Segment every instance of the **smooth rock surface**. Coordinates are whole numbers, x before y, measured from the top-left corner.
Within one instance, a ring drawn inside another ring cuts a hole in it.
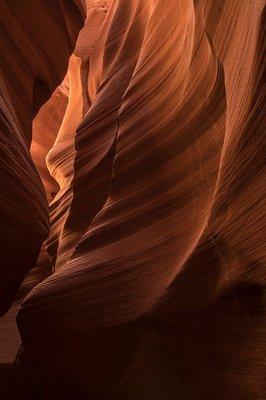
[[[43,275],[21,304],[17,320],[23,347],[16,361],[17,365],[31,375],[45,398],[68,399],[165,400],[257,400],[264,395],[265,347],[265,221],[262,217],[264,152],[263,144],[263,40],[264,4],[262,0],[179,0],[41,1],[40,5],[27,0],[25,8],[3,4],[3,25],[15,43],[22,31],[25,44],[13,47],[0,30],[0,45],[3,41],[4,67],[0,69],[2,99],[1,103],[4,175],[0,177],[6,225],[0,232],[7,244],[6,263],[0,270],[1,307],[6,310],[28,270],[33,266],[42,243],[47,237],[43,268],[50,276]],[[28,31],[22,29],[30,2],[32,9],[27,15],[35,41],[29,41]],[[12,59],[17,60],[18,77],[13,81]],[[47,202],[41,179],[50,205],[50,225],[48,221]],[[39,30],[40,23],[47,27],[46,35]],[[5,182],[11,173],[10,186]]]

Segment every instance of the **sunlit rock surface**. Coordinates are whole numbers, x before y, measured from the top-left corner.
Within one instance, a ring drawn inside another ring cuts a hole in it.
[[[264,304],[265,266],[263,203],[263,47],[263,1],[211,0],[44,1],[36,2],[27,0],[24,7],[1,1],[0,54],[4,61],[0,68],[1,86],[1,198],[1,243],[5,260],[0,270],[0,303],[3,314],[17,297],[2,327],[14,333],[14,316],[19,308],[17,321],[23,345],[16,359],[16,373],[3,372],[18,380],[28,399],[36,389],[45,398],[65,399],[194,400],[255,400],[264,396],[265,348],[266,321]],[[46,241],[36,266],[17,293],[27,271],[35,265],[41,244]]]
[[[82,23],[82,15],[77,6],[68,2],[55,1],[51,2],[43,0],[37,3],[33,0],[19,2],[0,0],[0,21],[1,25],[0,46],[1,65],[0,65],[1,136],[0,201],[1,215],[0,245],[1,249],[0,288],[0,313],[4,313],[8,308],[18,288],[27,272],[36,262],[42,243],[48,235],[49,221],[48,206],[42,185],[30,155],[29,150],[32,134],[31,130],[32,120],[43,103],[48,100],[50,95],[63,78],[67,68],[67,63],[75,42],[78,31]],[[40,21],[48,29],[40,29]]]

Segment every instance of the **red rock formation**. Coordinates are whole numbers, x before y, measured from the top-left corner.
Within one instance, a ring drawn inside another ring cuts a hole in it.
[[[40,107],[48,98],[65,74],[68,58],[73,48],[78,31],[81,26],[81,12],[74,3],[58,1],[44,1],[8,2],[1,0],[0,5],[0,12],[1,33],[0,37],[1,77],[1,173],[0,181],[1,187],[1,244],[0,297],[1,301],[0,313],[4,313],[9,306],[18,287],[21,283],[26,273],[35,263],[42,243],[48,234],[48,210],[43,188],[29,153],[29,147],[31,140],[31,128],[32,120]],[[43,26],[47,25],[49,29],[39,30],[39,21],[43,21]]]
[[[50,203],[51,224],[47,247],[54,269],[53,274],[35,287],[24,301],[17,317],[24,349],[19,363],[37,375],[43,393],[65,399],[82,398],[143,399],[225,399],[256,400],[263,392],[263,339],[261,334],[265,320],[261,290],[265,282],[263,240],[264,223],[260,206],[263,200],[262,91],[262,1],[213,0],[135,0],[89,1],[41,2],[33,13],[32,28],[37,30],[36,15],[54,31],[54,41],[36,35],[34,44],[42,48],[26,58],[33,71],[28,81],[23,74],[23,64],[18,63],[22,83],[33,93],[28,106],[22,102],[16,84],[9,88],[13,74],[7,54],[13,49],[10,44],[4,47],[3,87],[6,101],[13,102],[12,114],[5,117],[7,128],[13,123],[14,150],[23,159],[14,130],[23,132],[20,141],[28,161],[19,161],[11,155],[9,161],[28,166],[30,183],[19,177],[23,200],[18,211],[21,233],[17,244],[28,252],[25,267],[14,258],[11,286],[18,285],[31,265],[47,232],[47,214],[42,187],[29,156],[30,124],[40,106],[63,78],[67,62],[81,24],[79,10],[86,7],[86,19],[70,58],[66,78],[34,119],[31,152],[44,184]],[[27,220],[25,212],[33,207],[32,196],[27,195],[27,187],[39,193],[32,220]],[[10,6],[3,9],[17,17],[23,26],[24,10]],[[14,246],[13,229],[3,229],[3,238],[10,238],[8,245]],[[30,226],[35,243],[22,241]],[[19,33],[10,24],[8,28],[16,38]],[[5,277],[3,289],[9,288],[9,281]],[[17,171],[11,164],[5,170]],[[16,47],[11,55],[20,56]],[[17,113],[18,122],[12,122]],[[11,197],[8,190],[5,201]]]

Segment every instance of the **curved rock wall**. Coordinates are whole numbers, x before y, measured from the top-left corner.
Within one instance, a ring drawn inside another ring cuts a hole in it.
[[[61,2],[51,24],[60,37],[42,49],[45,59],[45,75],[35,73],[32,82],[31,115],[21,107],[20,119],[29,124],[41,104],[63,78],[67,62],[81,23],[78,11],[86,7],[86,19],[70,58],[66,77],[34,120],[31,151],[50,200],[50,233],[46,244],[53,266],[53,274],[33,289],[23,303],[18,315],[18,322],[25,354],[21,363],[35,369],[44,382],[43,390],[65,399],[79,398],[146,399],[202,399],[256,399],[262,392],[261,357],[263,346],[260,333],[264,322],[261,291],[265,282],[263,240],[264,223],[259,209],[263,199],[262,92],[263,1],[196,0],[114,0],[110,1]],[[32,163],[27,177],[35,182],[27,186],[38,192],[39,200],[33,222],[44,227],[41,234],[34,233],[35,243],[27,246],[32,258],[47,234],[47,213],[43,191]],[[43,22],[54,6],[44,1]],[[27,140],[20,138],[28,158]],[[8,101],[15,98],[11,89],[7,89]],[[63,32],[60,23],[63,15],[67,30]],[[17,121],[22,137],[27,132]],[[25,204],[31,207],[32,194]],[[24,153],[15,145],[20,158]],[[14,121],[9,114],[5,121]],[[7,86],[9,76],[3,75]]]
[[[0,179],[1,205],[1,242],[0,296],[1,302],[0,313],[5,313],[9,306],[19,285],[27,272],[35,263],[43,240],[47,237],[49,220],[48,209],[43,188],[29,153],[29,147],[31,140],[31,128],[32,120],[40,107],[48,98],[65,74],[68,58],[73,48],[76,36],[82,24],[82,16],[81,12],[74,3],[70,7],[68,2],[56,1],[44,1],[37,2],[28,0],[24,2],[11,2],[1,1],[0,5],[1,31],[0,39],[1,75],[1,175]],[[46,30],[39,29],[39,21],[43,21],[44,26],[50,27]]]

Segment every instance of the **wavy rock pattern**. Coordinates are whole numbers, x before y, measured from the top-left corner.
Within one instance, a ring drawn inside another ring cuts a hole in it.
[[[36,262],[39,251],[43,241],[48,236],[48,208],[43,188],[29,153],[29,145],[31,141],[31,129],[32,119],[42,104],[47,100],[54,89],[60,82],[66,70],[68,57],[72,50],[78,31],[81,26],[81,15],[76,6],[67,7],[67,2],[55,1],[52,8],[49,1],[41,1],[37,3],[30,0],[24,3],[0,1],[1,15],[0,55],[1,59],[1,143],[1,203],[0,207],[2,212],[1,225],[1,263],[0,296],[1,302],[0,313],[5,313],[17,289],[27,272]],[[39,30],[39,23],[40,19],[50,27],[45,33]],[[31,31],[28,30],[30,14]]]
[[[67,191],[66,179],[71,178],[72,202],[68,207],[68,193],[63,193],[66,208],[59,204],[60,218],[63,214],[64,224],[55,214],[56,224],[63,228],[60,233],[57,254],[56,272],[49,279],[50,297],[57,295],[56,287],[61,287],[60,279],[64,280],[64,291],[74,290],[72,297],[85,295],[84,312],[89,324],[101,323],[124,322],[146,312],[169,285],[195,247],[206,225],[215,190],[225,130],[225,96],[222,70],[203,30],[201,19],[193,14],[193,5],[175,7],[175,14],[170,6],[166,11],[160,2],[153,10],[152,4],[135,1],[126,4],[115,1],[109,12],[108,31],[105,42],[100,85],[90,108],[77,129],[75,149],[55,144],[48,157],[48,164],[54,175]],[[109,295],[117,287],[121,287],[120,295],[124,302],[114,298],[113,305]],[[169,31],[163,43],[158,40],[164,30],[164,19],[169,20]],[[90,301],[102,286],[101,273],[105,289],[98,298],[98,306]],[[42,287],[37,286],[37,300],[32,292],[33,301],[41,301]],[[137,287],[139,294],[135,297],[137,279],[148,283]],[[88,204],[80,200],[91,197],[93,201]],[[57,310],[53,309],[54,319],[58,319]],[[166,57],[175,48],[174,57]],[[74,164],[72,169],[69,160],[74,158]],[[63,302],[58,302],[58,307],[65,307]],[[72,254],[68,258],[70,244]],[[48,280],[44,286],[46,295]],[[60,246],[64,259],[61,261]],[[105,24],[100,40],[105,33]],[[58,148],[62,157],[58,159]],[[85,272],[83,279],[78,275]],[[57,162],[54,170],[53,159]],[[105,281],[113,273],[114,277]],[[90,285],[93,290],[87,292]],[[89,319],[87,313],[93,313]]]
[[[30,101],[10,110],[5,104],[18,101],[15,86],[3,90],[3,121],[16,140],[12,142],[19,159],[9,158],[30,169],[27,175],[31,183],[18,176],[23,196],[18,211],[23,239],[30,226],[35,242],[16,241],[27,251],[27,269],[31,266],[47,233],[48,219],[42,187],[29,156],[29,126],[39,107],[63,78],[69,60],[67,75],[34,120],[31,153],[43,181],[50,204],[50,234],[46,243],[53,267],[53,274],[35,287],[24,301],[17,317],[24,350],[20,353],[19,362],[41,378],[43,391],[63,399],[83,398],[142,399],[257,399],[263,392],[263,327],[265,323],[262,290],[265,283],[263,238],[264,224],[259,207],[263,201],[262,90],[262,31],[263,1],[213,0],[134,0],[90,1],[84,2],[43,2],[36,9],[36,16],[55,30],[53,42],[36,37],[35,42],[43,46],[40,52],[31,44],[37,60],[26,87],[34,91]],[[32,207],[32,194],[28,195],[23,186],[36,191],[32,220],[27,220],[24,213]],[[22,264],[18,274],[16,257],[12,282],[20,283],[26,269]],[[81,24],[80,13],[86,7],[86,18],[77,40],[75,50],[70,57]],[[5,6],[8,12],[16,13],[23,24],[23,10]],[[13,232],[8,228],[2,236],[13,246]],[[4,69],[2,90],[11,81]],[[5,68],[9,72],[10,59],[6,56]],[[17,173],[12,164],[5,170]],[[4,201],[10,201],[8,190]],[[18,112],[20,121],[13,119]],[[58,6],[57,14],[50,13]],[[38,26],[33,18],[33,29]]]

